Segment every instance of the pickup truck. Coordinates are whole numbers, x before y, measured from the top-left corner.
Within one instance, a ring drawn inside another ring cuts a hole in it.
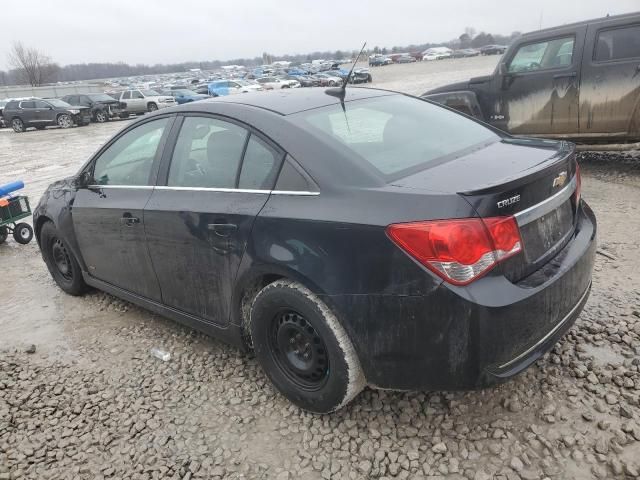
[[[159,109],[176,105],[175,99],[169,95],[162,95],[153,90],[138,89],[126,90],[113,95],[115,99],[124,105],[124,113],[120,116],[127,116],[131,113],[138,114],[155,111]]]
[[[580,141],[640,141],[640,12],[607,17],[524,34],[514,41],[504,54],[492,75],[474,78],[428,91],[421,97],[445,105],[482,120],[502,130],[518,135],[564,138]]]

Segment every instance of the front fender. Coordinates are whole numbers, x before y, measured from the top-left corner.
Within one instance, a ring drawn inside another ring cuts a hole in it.
[[[485,119],[477,98],[475,92],[466,90],[449,92],[429,94],[422,95],[422,98],[444,105],[461,112],[484,121]]]

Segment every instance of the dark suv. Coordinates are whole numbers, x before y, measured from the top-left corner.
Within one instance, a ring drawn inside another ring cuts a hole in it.
[[[89,124],[91,119],[88,107],[72,106],[62,100],[54,99],[40,99],[34,98],[22,100],[12,100],[7,103],[3,110],[3,117],[6,123],[12,127],[14,131],[18,133],[23,132],[30,127],[34,127],[37,129],[44,129],[46,126],[57,125],[62,128],[70,128],[74,123],[79,126],[83,126]]]
[[[121,103],[105,93],[92,93],[90,94],[77,94],[64,96],[60,99],[74,106],[76,105],[90,108],[91,117],[94,122],[102,123],[119,116],[124,112],[124,108]]]

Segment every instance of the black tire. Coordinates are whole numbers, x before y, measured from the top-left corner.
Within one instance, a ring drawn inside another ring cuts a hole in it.
[[[11,126],[15,133],[21,133],[25,131],[25,125],[23,121],[19,118],[13,118],[11,122]]]
[[[158,107],[156,103],[152,102],[151,101],[148,105],[148,112],[153,112],[158,110]]]
[[[73,120],[70,115],[64,113],[57,116],[56,121],[57,124],[60,128],[65,129],[69,128],[73,126]]]
[[[32,240],[33,236],[33,229],[29,224],[25,223],[18,223],[13,230],[13,236],[15,241],[20,244],[26,245]]]
[[[250,335],[257,359],[275,387],[294,404],[306,410],[317,413],[327,413],[340,409],[355,397],[364,387],[366,382],[355,350],[345,330],[330,310],[316,295],[300,284],[287,280],[279,280],[264,287],[256,296],[252,303],[250,315]]]
[[[108,116],[104,110],[97,110],[94,115],[94,118],[97,123],[104,123],[108,120]]]
[[[121,113],[120,115],[119,113],[119,118],[124,119],[128,119],[130,115],[129,113]]]
[[[8,236],[8,230],[6,226],[1,226],[0,229],[0,244],[2,244],[7,240]]]
[[[88,288],[83,278],[81,269],[75,257],[69,248],[66,242],[62,238],[52,222],[48,221],[42,227],[40,235],[40,246],[43,258],[51,275],[60,288],[68,294],[76,296],[82,295]]]

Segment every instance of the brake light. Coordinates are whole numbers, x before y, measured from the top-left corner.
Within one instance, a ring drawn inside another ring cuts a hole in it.
[[[575,200],[576,210],[579,206],[581,197],[581,176],[580,167],[577,161],[576,162],[576,166],[575,175],[576,181]]]
[[[414,258],[449,283],[456,285],[466,285],[483,275],[500,262],[522,251],[522,243],[519,230],[514,217],[473,218],[429,221],[394,224],[387,226],[387,234],[397,245]]]

